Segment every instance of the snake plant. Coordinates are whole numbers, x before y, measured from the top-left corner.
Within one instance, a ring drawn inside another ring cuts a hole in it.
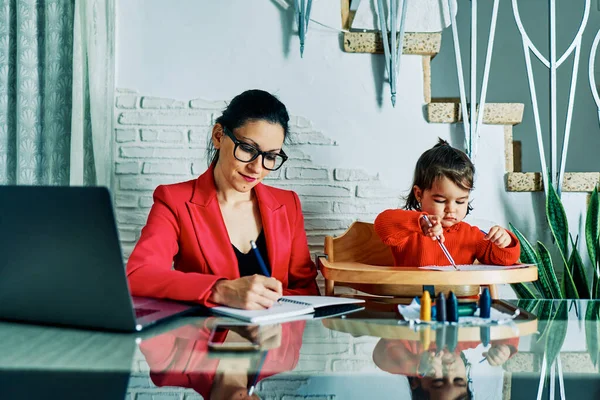
[[[578,249],[578,235],[574,240],[570,233],[565,209],[556,191],[552,186],[548,184],[545,207],[547,221],[554,240],[553,244],[558,250],[558,256],[554,261],[547,246],[539,240],[534,247],[516,227],[509,223],[510,230],[515,233],[521,245],[521,262],[538,264],[538,280],[531,285],[523,283],[511,285],[520,299],[528,299],[600,299],[600,198],[596,187],[592,192],[587,209],[585,227],[585,240],[589,257],[589,265],[584,262]],[[563,270],[562,282],[558,281],[555,266],[561,266]],[[587,276],[591,276],[591,282]]]

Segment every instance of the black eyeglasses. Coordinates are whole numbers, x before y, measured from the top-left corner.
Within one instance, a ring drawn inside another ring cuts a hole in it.
[[[237,139],[229,129],[223,126],[223,130],[228,137],[235,143],[234,152],[234,157],[239,161],[246,163],[254,161],[257,157],[262,155],[262,164],[263,168],[272,171],[279,169],[288,158],[282,149],[279,153],[261,151],[252,145],[244,142]]]

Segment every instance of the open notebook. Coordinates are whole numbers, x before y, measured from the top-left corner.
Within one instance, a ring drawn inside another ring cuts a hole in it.
[[[245,310],[222,306],[212,307],[211,311],[215,313],[239,319],[253,323],[260,323],[287,320],[299,316],[310,314],[315,314],[315,317],[325,316],[332,316],[347,312],[354,311],[361,309],[357,304],[364,303],[364,300],[326,296],[283,296],[271,308],[263,310]]]
[[[535,264],[517,264],[506,266],[497,265],[477,264],[470,264],[466,265],[456,265],[458,271],[483,271],[500,270],[515,269],[524,268],[532,266],[535,266]],[[446,271],[453,271],[455,270],[453,266],[449,265],[450,266],[426,266],[419,267],[417,268],[427,270]]]

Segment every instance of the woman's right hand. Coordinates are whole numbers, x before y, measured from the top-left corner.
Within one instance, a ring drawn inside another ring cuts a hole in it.
[[[232,280],[219,280],[214,284],[209,301],[231,307],[250,310],[259,310],[271,307],[282,295],[282,283],[275,278],[271,278],[260,275],[253,275]]]
[[[230,329],[251,342],[259,344],[262,349],[278,348],[281,344],[282,330],[281,324],[270,324],[268,325],[249,325],[231,326]]]

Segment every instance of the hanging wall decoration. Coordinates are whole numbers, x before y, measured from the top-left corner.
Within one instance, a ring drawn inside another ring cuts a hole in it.
[[[298,27],[299,36],[300,42],[300,54],[302,58],[303,56],[306,36],[308,29],[312,4],[312,0],[295,0],[296,19]]]
[[[600,122],[600,100],[599,89],[596,84],[595,75],[595,61],[598,45],[600,41],[600,29],[596,35],[593,42],[591,50],[589,61],[589,68],[588,66],[590,88],[596,105],[597,106],[599,122]]]
[[[386,68],[388,74],[391,93],[391,101],[394,108],[396,101],[397,79],[401,58],[404,39],[404,31],[408,0],[392,0],[388,0],[389,30],[387,25],[386,10],[383,3],[384,0],[377,0],[377,7],[383,44]],[[402,4],[399,29],[398,26],[398,1]]]
[[[477,107],[477,23],[477,0],[471,0],[470,72],[470,95],[468,100],[466,94],[460,47],[458,36],[456,20],[456,11],[451,7],[458,5],[451,0],[447,0],[445,3],[447,14],[450,16],[459,87],[463,125],[465,134],[465,148],[468,155],[474,163],[477,153],[477,148],[484,112],[493,49],[498,12],[499,0],[494,0],[484,69],[483,79],[478,108]]]
[[[549,176],[551,181],[546,183],[553,185],[560,197],[564,177],[573,111],[574,100],[583,32],[586,26],[590,12],[590,0],[585,0],[585,8],[582,21],[574,39],[562,56],[557,57],[556,51],[556,0],[549,0],[550,14],[549,32],[550,54],[550,59],[545,58],[532,42],[524,28],[520,17],[517,0],[512,0],[513,10],[516,23],[521,34],[532,103],[542,171],[542,179],[545,183]],[[550,71],[550,166],[547,165],[541,125],[531,58],[531,51]],[[557,131],[557,119],[558,115],[557,102],[557,70],[574,50],[574,57],[564,135],[562,147],[560,164],[558,164]]]

